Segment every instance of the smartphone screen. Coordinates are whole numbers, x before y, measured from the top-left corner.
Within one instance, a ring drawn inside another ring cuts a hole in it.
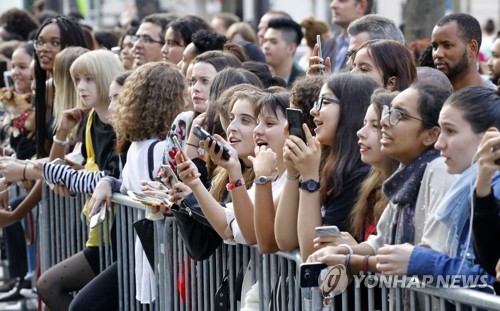
[[[161,198],[159,198],[151,196],[144,195],[140,193],[132,191],[128,191],[127,194],[134,200],[142,203],[148,205],[159,205],[163,203],[167,203]]]
[[[303,131],[302,125],[304,122],[304,117],[303,113],[300,109],[288,108],[286,110],[286,115],[289,126],[289,134],[292,135],[296,136],[300,138],[304,141],[306,141],[305,136],[304,129]]]

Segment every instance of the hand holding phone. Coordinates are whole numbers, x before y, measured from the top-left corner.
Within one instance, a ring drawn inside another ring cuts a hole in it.
[[[337,226],[318,226],[320,227],[316,227],[315,230],[318,236],[341,236],[341,233]]]
[[[300,266],[300,273],[299,277],[300,283],[300,287],[319,287],[319,280],[322,270],[327,268],[326,264],[319,262],[310,262],[308,263],[302,263]]]
[[[216,138],[208,133],[208,132],[198,125],[195,125],[193,129],[193,134],[199,138],[199,139],[205,141],[208,137],[212,143],[216,143],[214,150],[216,154],[217,153],[219,152],[221,148],[223,149],[222,156],[222,157],[225,161],[229,160],[231,155],[231,151],[226,147],[221,144]]]
[[[104,201],[98,208],[98,209],[91,218],[90,221],[90,228],[94,228],[95,227],[104,221],[106,217],[106,204]]]
[[[172,139],[178,150],[182,156],[183,160],[183,162],[189,160],[189,158],[184,151],[178,140],[177,136],[173,135]]]
[[[291,108],[287,108],[286,110],[286,114],[287,120],[289,127],[289,134],[292,135],[296,136],[300,138],[305,142],[306,140],[305,134],[302,125],[304,122],[304,117],[303,112],[299,109]]]
[[[323,58],[322,49],[321,36],[319,35],[317,35],[316,39],[318,47],[318,57],[322,59],[322,65],[324,61]],[[324,72],[324,68],[321,68],[320,70],[320,74],[323,74]]]
[[[179,182],[179,181],[176,175],[168,164],[162,164],[161,167],[161,169],[164,173],[164,175],[162,174],[165,178],[166,184],[169,188],[173,188],[174,185]]]
[[[145,195],[138,192],[130,191],[126,193],[134,200],[146,205],[158,205],[167,203],[163,200],[165,199],[152,196]]]

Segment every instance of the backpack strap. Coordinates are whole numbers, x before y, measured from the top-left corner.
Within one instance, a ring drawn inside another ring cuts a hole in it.
[[[151,182],[152,181],[154,180],[154,172],[153,174],[154,166],[154,151],[155,145],[160,141],[158,140],[157,140],[150,144],[150,145],[148,149],[148,171]]]

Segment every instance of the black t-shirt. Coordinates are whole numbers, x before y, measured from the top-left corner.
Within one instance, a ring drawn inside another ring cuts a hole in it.
[[[346,231],[350,228],[348,218],[358,196],[358,190],[365,179],[370,169],[369,165],[362,165],[348,175],[350,178],[346,180],[343,186],[343,190],[339,195],[335,196],[332,195],[328,197],[325,204],[324,203],[325,213],[323,219],[323,224],[328,225],[335,225],[342,231]]]
[[[96,112],[94,113],[91,130],[91,137],[95,156],[95,160],[100,170],[107,171],[108,175],[118,178],[120,174],[119,161],[119,157],[115,152],[116,134],[111,125],[103,123],[99,118]],[[87,156],[85,138],[85,128],[88,118],[88,111],[82,122],[83,127],[82,142],[82,155],[86,160]]]

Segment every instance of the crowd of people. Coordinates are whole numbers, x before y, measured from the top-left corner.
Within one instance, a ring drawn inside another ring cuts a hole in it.
[[[461,275],[481,277],[483,286],[500,295],[500,147],[500,99],[497,86],[500,76],[500,37],[483,36],[479,21],[467,13],[453,13],[442,17],[435,25],[426,45],[415,52],[393,20],[372,13],[373,0],[332,0],[330,5],[333,22],[341,32],[330,37],[328,24],[312,17],[298,23],[284,11],[270,10],[261,17],[257,31],[232,13],[217,13],[210,22],[196,16],[156,13],[109,31],[93,29],[75,14],[64,16],[38,7],[36,18],[23,9],[12,8],[0,15],[0,56],[13,80],[5,79],[0,99],[5,107],[1,136],[3,156],[0,160],[0,189],[4,207],[0,215],[10,279],[0,286],[0,302],[17,300],[26,295],[38,295],[48,310],[87,310],[90,300],[95,310],[118,310],[118,274],[116,262],[100,272],[98,227],[90,228],[86,248],[35,277],[37,236],[25,240],[25,231],[36,233],[36,208],[46,182],[57,195],[88,194],[83,211],[88,220],[104,206],[112,208],[112,194],[134,192],[159,199],[140,215],[151,220],[175,217],[189,253],[195,260],[208,258],[214,250],[206,246],[202,251],[190,244],[193,234],[216,246],[222,241],[256,246],[261,254],[298,249],[303,261],[344,265],[351,276],[360,272],[427,277]],[[135,239],[135,299],[148,305],[158,298],[155,268],[146,246]],[[247,311],[260,302],[256,283],[240,300]],[[318,235],[316,227],[337,226],[341,235]],[[26,190],[24,195],[9,199],[9,187],[16,183]],[[22,99],[32,108],[22,112],[9,106]],[[197,210],[202,219],[182,217],[181,209]],[[487,45],[489,59],[480,63],[481,45]],[[295,55],[302,41],[307,41],[305,55]],[[115,227],[110,218],[111,243],[116,244]],[[298,125],[291,117],[298,109],[301,121]],[[402,301],[408,307],[409,295],[403,290]],[[317,35],[322,43],[322,55],[318,55]],[[189,226],[186,222],[200,222],[199,226]]]

